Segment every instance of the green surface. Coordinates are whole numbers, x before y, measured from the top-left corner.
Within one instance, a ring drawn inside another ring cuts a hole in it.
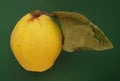
[[[120,0],[11,0],[13,1],[7,0],[0,0],[0,25],[1,23],[0,30],[0,81],[120,81],[120,38],[119,34],[120,28]],[[38,73],[28,72],[23,69],[18,63],[14,57],[12,52],[11,52],[9,43],[10,35],[11,32],[16,22],[24,15],[28,12],[33,11],[31,10],[38,9],[49,12],[58,10],[69,11],[81,12],[82,13],[86,16],[93,22],[101,28],[107,36],[112,42],[114,44],[115,48],[110,50],[100,52],[96,51],[78,51],[70,54],[67,52],[63,51],[51,69],[47,71],[42,73]]]

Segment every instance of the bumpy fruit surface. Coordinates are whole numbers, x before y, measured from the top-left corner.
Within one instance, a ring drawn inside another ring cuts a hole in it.
[[[11,34],[11,37],[10,42],[11,48],[17,60],[23,68],[29,71],[32,71],[41,72],[45,71],[51,67],[54,63],[56,59],[59,55],[61,51],[62,47],[62,34],[60,28],[58,26],[48,15],[43,14],[42,15],[40,11],[34,11],[34,12],[26,14],[25,16],[20,19],[14,28]]]

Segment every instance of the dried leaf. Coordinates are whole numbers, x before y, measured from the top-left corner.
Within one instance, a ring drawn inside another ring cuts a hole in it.
[[[105,35],[100,28],[99,28],[95,25],[93,23],[80,13],[74,12],[66,12],[60,11],[56,11],[52,13],[54,17],[58,18],[58,20],[59,20],[62,27],[62,29],[64,37],[64,41],[63,48],[65,51],[72,52],[76,50],[95,50],[100,51],[109,49],[113,48],[113,45],[112,44]]]

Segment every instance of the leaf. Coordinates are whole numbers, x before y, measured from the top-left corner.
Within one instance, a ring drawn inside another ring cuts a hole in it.
[[[59,20],[62,27],[62,29],[64,37],[64,41],[63,48],[65,51],[72,52],[76,50],[95,50],[100,51],[109,49],[113,48],[113,45],[112,44],[102,31],[102,30],[95,25],[84,16],[80,13],[74,12],[66,12],[60,11],[56,11],[52,13],[54,17],[55,17]]]

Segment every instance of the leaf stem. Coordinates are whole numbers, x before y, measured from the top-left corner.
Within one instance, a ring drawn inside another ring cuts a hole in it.
[[[42,15],[43,14],[53,17],[53,15],[49,13],[38,10],[35,10],[31,12],[31,15],[35,17],[38,17]]]

